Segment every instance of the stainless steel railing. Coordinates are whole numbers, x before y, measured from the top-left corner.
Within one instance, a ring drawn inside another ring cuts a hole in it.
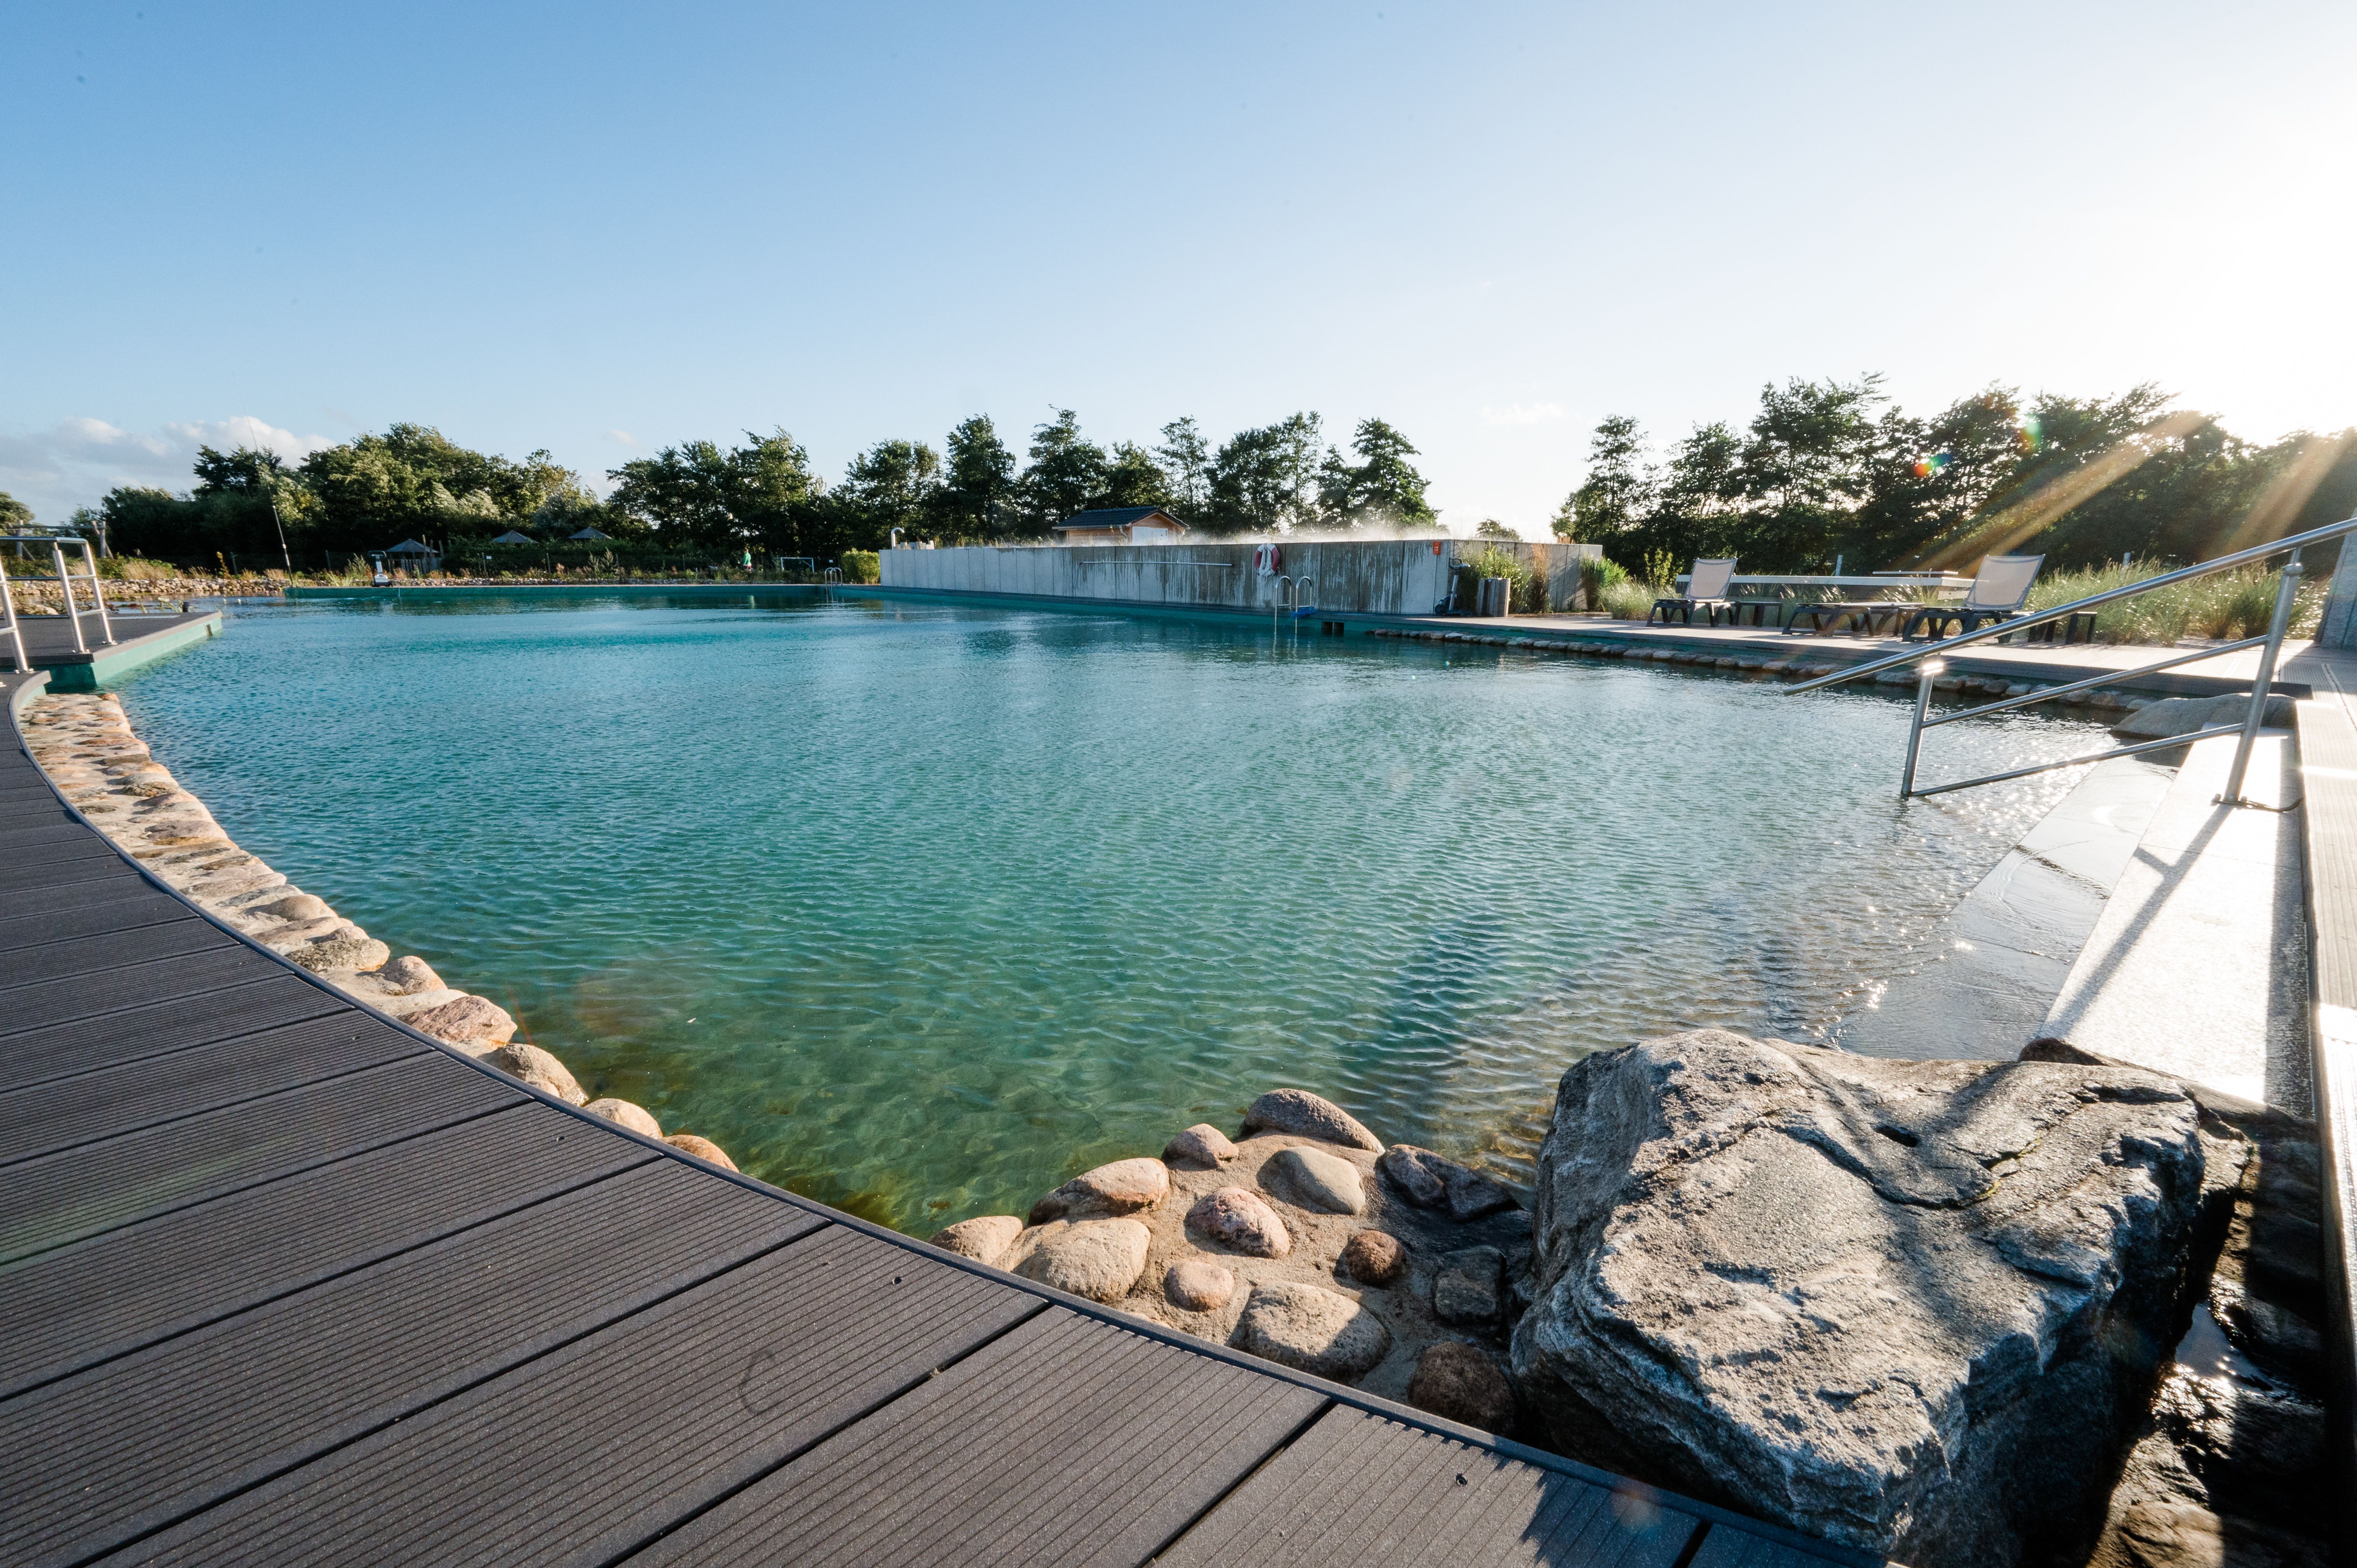
[[[13,582],[58,582],[62,596],[63,608],[78,652],[90,652],[81,624],[82,615],[96,613],[104,644],[112,647],[117,641],[109,621],[91,542],[83,539],[48,535],[0,535],[0,545],[48,545],[56,569],[53,575],[19,574],[12,580],[6,570],[5,554],[0,554],[0,612],[5,612],[0,629],[12,642],[15,673],[27,673],[31,670],[14,599]],[[94,611],[79,610],[76,607],[73,585],[63,547],[69,543],[80,546]]]
[[[2044,610],[1996,622],[1986,628],[1867,661],[1784,689],[1797,694],[1876,675],[1913,662],[1917,667],[1917,692],[1902,773],[1901,800],[1923,797],[2178,746],[2237,733],[2240,740],[2222,801],[2238,807],[2251,803],[2243,794],[2247,767],[2260,728],[2301,575],[2301,548],[2357,532],[2356,517]],[[1946,668],[1941,655],[1970,643],[1992,640],[2158,589],[2287,553],[2267,633],[2254,637],[1936,716],[1928,712],[1934,683]],[[1915,783],[1921,737],[1925,729],[2063,697],[2071,693],[2255,648],[2263,649],[2248,709],[2240,723],[2040,765],[1921,788]]]

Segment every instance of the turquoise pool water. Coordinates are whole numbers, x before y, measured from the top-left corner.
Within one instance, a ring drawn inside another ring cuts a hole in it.
[[[126,680],[122,693],[138,730],[240,842],[392,944],[506,1005],[592,1090],[640,1100],[670,1128],[713,1136],[753,1174],[920,1233],[970,1214],[1014,1209],[1089,1164],[1145,1153],[1199,1119],[1232,1126],[1254,1093],[1291,1083],[1329,1094],[1383,1133],[1519,1172],[1561,1070],[1584,1051],[1699,1024],[1812,1038],[1921,954],[1927,930],[2070,784],[2056,777],[1899,808],[1893,799],[1906,705],[1871,692],[1792,698],[1755,679],[1312,636],[1277,645],[1264,628],[802,595],[743,600],[307,603],[237,614],[222,638]],[[1989,723],[1952,756],[1991,769],[2084,747],[2086,725],[2018,714]]]

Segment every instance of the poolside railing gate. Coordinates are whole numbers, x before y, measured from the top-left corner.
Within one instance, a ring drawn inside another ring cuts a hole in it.
[[[2357,516],[2327,526],[2087,596],[2052,608],[1995,622],[1987,628],[1864,662],[1784,689],[1791,693],[1805,693],[1876,675],[1911,663],[1917,664],[1917,690],[1902,772],[1901,800],[1923,797],[2171,747],[2228,734],[2241,736],[2222,802],[2239,807],[2253,805],[2244,793],[2247,767],[2263,719],[2301,575],[2301,549],[2357,532]],[[2287,553],[2267,632],[2124,670],[1937,715],[1929,713],[1934,684],[1946,667],[1941,655],[1966,644],[1994,640],[2159,589]],[[2065,759],[1920,788],[1915,779],[1922,734],[1929,728],[2060,699],[2076,693],[2253,649],[2263,649],[2247,711],[2240,722]]]
[[[14,599],[13,582],[58,582],[63,599],[63,607],[77,653],[90,652],[81,618],[90,612],[76,607],[73,585],[63,546],[70,543],[80,546],[87,582],[104,645],[117,644],[106,609],[91,542],[83,539],[48,535],[0,535],[0,544],[20,547],[29,544],[48,545],[56,570],[51,575],[19,574],[12,580],[7,571],[5,553],[0,553],[0,614],[5,614],[0,630],[12,643],[15,673],[28,673],[31,670]]]

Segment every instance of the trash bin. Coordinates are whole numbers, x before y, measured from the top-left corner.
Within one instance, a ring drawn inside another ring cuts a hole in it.
[[[1503,618],[1510,615],[1512,601],[1512,579],[1501,577],[1491,577],[1480,580],[1477,615],[1485,618]]]

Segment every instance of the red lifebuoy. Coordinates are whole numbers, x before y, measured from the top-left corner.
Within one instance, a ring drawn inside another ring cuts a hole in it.
[[[1265,542],[1257,546],[1254,561],[1255,570],[1260,576],[1266,577],[1276,574],[1282,563],[1281,550],[1274,542]]]

